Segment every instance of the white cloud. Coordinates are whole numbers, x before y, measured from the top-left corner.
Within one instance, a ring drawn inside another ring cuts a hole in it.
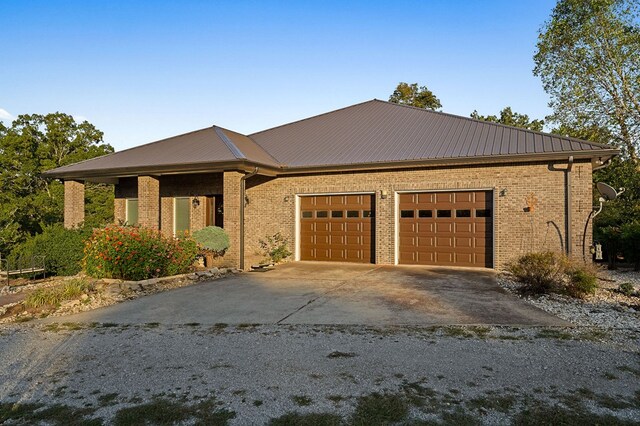
[[[12,121],[15,117],[9,113],[9,112],[2,108],[0,108],[0,121]]]

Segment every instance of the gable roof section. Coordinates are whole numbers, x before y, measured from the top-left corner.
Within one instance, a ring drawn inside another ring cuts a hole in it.
[[[528,156],[565,153],[585,153],[605,150],[614,153],[618,152],[610,146],[488,122],[377,100],[373,100],[249,135],[255,141],[282,163],[294,168],[428,160],[467,159],[476,158],[495,159],[499,157]]]
[[[242,161],[273,167],[279,167],[278,163],[258,145],[246,136],[217,126],[213,126],[128,149],[88,160],[54,169],[43,174],[51,177],[89,174],[112,173],[150,169],[154,168],[159,169],[184,168],[189,166],[198,167],[204,167],[218,163],[230,163]]]
[[[146,173],[183,173],[224,168],[259,166],[274,174],[335,167],[344,170],[351,168],[424,164],[469,162],[484,163],[503,161],[530,161],[543,158],[560,158],[571,155],[587,158],[599,157],[608,158],[620,152],[607,145],[476,120],[469,118],[376,100],[372,100],[249,135],[245,135],[215,126],[176,136],[48,171],[42,175],[49,177],[73,178],[132,175]]]

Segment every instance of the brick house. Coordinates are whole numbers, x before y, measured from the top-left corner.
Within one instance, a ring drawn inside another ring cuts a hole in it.
[[[592,207],[592,171],[606,164],[619,151],[609,146],[380,101],[372,100],[246,136],[215,126],[48,171],[46,176],[65,180],[65,227],[75,227],[84,221],[84,181],[115,183],[115,220],[158,229],[169,235],[210,225],[222,226],[230,235],[231,247],[223,259],[227,264],[242,268],[260,260],[258,240],[278,232],[288,238],[296,260],[304,260],[466,266],[499,268],[519,254],[535,250],[551,249],[580,258],[591,243],[591,227],[584,224]]]

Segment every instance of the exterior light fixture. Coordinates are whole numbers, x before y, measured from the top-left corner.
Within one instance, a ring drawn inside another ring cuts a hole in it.
[[[385,190],[381,190],[380,193],[381,199],[386,199],[388,195],[387,191]]]
[[[502,198],[503,197],[507,195],[507,190],[508,189],[504,188],[500,190],[499,194]]]
[[[200,204],[200,200],[198,198],[194,197],[192,200],[192,206],[195,210]]]

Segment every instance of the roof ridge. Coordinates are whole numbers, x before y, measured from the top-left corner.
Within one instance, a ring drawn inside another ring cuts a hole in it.
[[[214,126],[224,131],[234,133],[238,135],[245,137],[258,147],[269,157],[276,163],[281,167],[283,167],[285,163],[283,163],[277,159],[260,144],[248,135],[229,129],[224,128],[219,126]]]
[[[368,103],[376,101],[376,99],[371,99],[373,100],[368,100],[344,107],[323,113],[301,119],[291,122],[283,124],[253,133],[248,135],[249,137],[280,128],[295,124],[330,114],[358,106]]]
[[[371,102],[375,101],[376,102],[413,109],[429,113],[441,115],[470,121],[480,123],[526,132],[543,136],[552,136],[565,139],[569,141],[592,144],[596,146],[615,149],[615,147],[605,143],[595,142],[549,132],[543,132],[494,122],[476,119],[450,113],[417,107],[410,105],[400,104],[377,99],[373,99]]]
[[[231,152],[233,156],[237,159],[242,159],[246,160],[247,158],[245,154],[236,146],[224,132],[224,129],[220,127],[214,125],[213,127],[215,132],[217,135],[227,147]]]

